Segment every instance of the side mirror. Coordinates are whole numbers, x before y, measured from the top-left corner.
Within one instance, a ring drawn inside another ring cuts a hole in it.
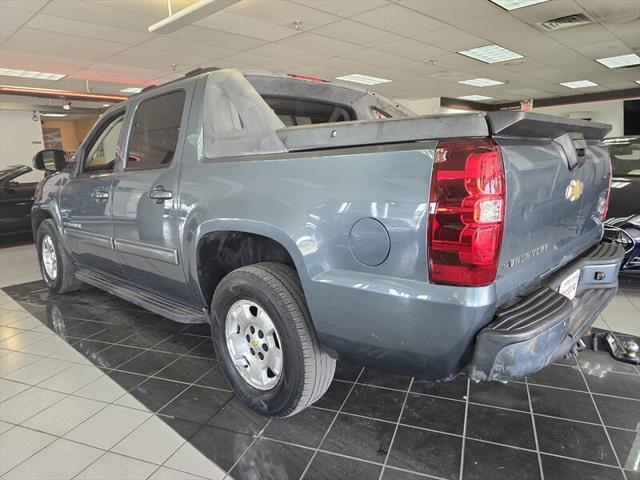
[[[63,150],[49,149],[45,149],[36,153],[33,159],[33,165],[35,169],[50,172],[57,172],[62,171],[66,164],[67,160],[66,154]]]

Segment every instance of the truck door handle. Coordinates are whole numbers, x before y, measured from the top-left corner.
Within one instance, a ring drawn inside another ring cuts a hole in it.
[[[109,198],[109,192],[104,190],[94,190],[91,194],[91,196],[95,198],[97,200],[105,200]]]
[[[173,198],[171,191],[165,190],[163,186],[159,186],[152,188],[148,193],[149,198],[154,199],[156,204],[162,204],[165,200],[169,200]]]

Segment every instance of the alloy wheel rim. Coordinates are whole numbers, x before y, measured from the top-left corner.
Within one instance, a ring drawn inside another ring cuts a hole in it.
[[[57,277],[57,257],[53,241],[50,235],[46,234],[43,238],[41,244],[42,261],[45,271],[47,275],[51,280],[55,280]]]
[[[227,312],[225,323],[225,334],[227,346],[233,364],[244,380],[251,386],[259,390],[269,390],[275,387],[282,376],[283,364],[283,355],[280,337],[274,324],[267,312],[258,304],[250,300],[243,299],[235,302]]]

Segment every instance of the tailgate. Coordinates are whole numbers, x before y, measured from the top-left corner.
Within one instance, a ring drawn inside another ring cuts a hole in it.
[[[610,129],[610,125],[526,112],[490,112],[487,116],[493,138],[501,146],[506,178],[507,204],[502,245],[496,285],[499,302],[503,301],[538,282],[539,278],[565,265],[600,240],[603,230],[601,219],[602,209],[606,201],[610,174],[608,151],[600,142]]]

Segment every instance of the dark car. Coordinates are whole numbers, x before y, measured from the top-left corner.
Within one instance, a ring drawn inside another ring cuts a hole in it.
[[[31,232],[31,209],[36,187],[39,182],[29,181],[20,178],[32,171],[32,168],[24,165],[14,165],[0,171],[0,236],[4,236],[12,234]]]
[[[612,179],[609,205],[606,222],[605,238],[621,245],[625,250],[625,258],[620,271],[626,273],[640,273],[640,136],[630,137],[609,138],[602,142],[608,146],[612,163]]]

